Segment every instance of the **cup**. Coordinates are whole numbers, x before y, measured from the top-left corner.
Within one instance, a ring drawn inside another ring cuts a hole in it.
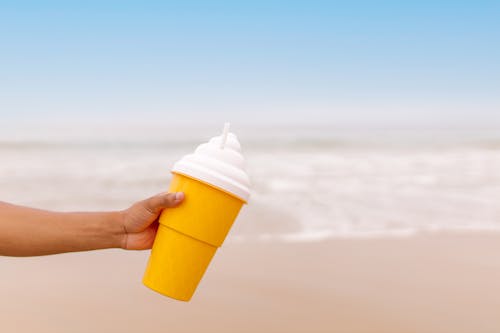
[[[168,192],[185,192],[185,198],[181,205],[173,209],[166,209],[160,216],[158,230],[142,282],[151,289],[171,298],[184,301],[190,300],[217,250],[223,243],[240,210],[249,199],[249,179],[244,169],[244,162],[237,136],[229,132],[229,124],[225,124],[223,134],[214,138],[198,147],[193,154],[185,156],[175,164],[172,170],[173,175]]]

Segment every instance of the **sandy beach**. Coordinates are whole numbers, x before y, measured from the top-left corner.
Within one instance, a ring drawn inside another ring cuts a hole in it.
[[[170,210],[161,221],[180,232],[219,248],[190,302],[183,302],[157,293],[142,284],[150,251],[103,250],[21,258],[0,256],[0,333],[500,333],[500,1],[116,1],[2,1],[0,12],[0,202],[57,212],[100,213],[66,215],[0,207],[0,253],[51,253],[116,246],[142,248],[150,246],[152,214],[163,208]],[[167,191],[185,193],[184,201],[161,207],[146,199]],[[177,265],[154,261],[172,277],[180,271]],[[235,218],[228,235],[223,234],[224,216]],[[193,241],[184,254],[202,255]],[[238,200],[230,200],[222,191],[246,203],[239,214]],[[175,174],[194,178],[180,183]],[[164,244],[183,244],[171,237]],[[191,274],[200,273],[187,262]]]
[[[216,255],[191,302],[184,303],[159,295],[141,284],[149,252],[110,250],[32,258],[0,258],[0,331],[21,333],[112,332],[276,332],[459,333],[464,332],[499,333],[500,327],[500,212],[496,198],[500,196],[500,151],[489,144],[454,145],[436,147],[429,145],[402,147],[359,145],[338,147],[335,140],[321,145],[313,141],[300,148],[286,142],[276,150],[268,150],[258,144],[248,145],[249,172],[253,181],[251,202],[242,211],[223,246]],[[83,144],[53,142],[41,146],[36,143],[4,144],[0,149],[0,199],[4,201],[58,211],[105,211],[125,208],[137,200],[165,190],[170,180],[168,170],[177,158],[193,149],[194,143],[186,142],[180,147],[154,142],[117,145],[96,142]]]
[[[314,243],[247,243],[227,242],[218,252],[191,302],[185,303],[166,298],[147,289],[140,282],[148,253],[111,250],[32,258],[0,258],[2,275],[0,307],[2,331],[9,332],[305,332],[498,332],[500,325],[500,234],[477,234],[425,234],[406,238],[340,239]]]

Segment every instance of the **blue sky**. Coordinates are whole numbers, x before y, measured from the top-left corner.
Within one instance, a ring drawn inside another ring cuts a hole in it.
[[[348,127],[500,127],[500,2],[494,1],[177,1],[0,1],[0,126],[11,128],[27,122],[132,122],[164,121],[186,123],[222,122],[227,119],[242,123],[331,124]]]

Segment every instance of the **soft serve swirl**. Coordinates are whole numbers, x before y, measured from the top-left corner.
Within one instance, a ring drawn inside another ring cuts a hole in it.
[[[193,154],[186,155],[174,165],[172,172],[179,173],[199,180],[205,182],[230,193],[246,202],[247,202],[250,195],[250,183],[249,178],[245,170],[245,162],[241,151],[241,147],[236,135],[233,133],[223,133],[225,134],[210,139],[209,142],[199,145]]]

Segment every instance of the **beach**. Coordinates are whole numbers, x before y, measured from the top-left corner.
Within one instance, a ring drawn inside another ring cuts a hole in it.
[[[116,249],[29,258],[0,257],[0,324],[4,332],[121,332],[311,332],[424,333],[499,332],[500,325],[500,212],[497,198],[500,194],[500,151],[497,136],[444,134],[394,140],[373,134],[368,137],[332,136],[328,130],[299,138],[291,129],[281,137],[242,135],[243,148],[252,185],[252,195],[212,262],[191,301],[187,303],[167,298],[148,289],[141,282],[150,251],[128,252]],[[174,162],[205,140],[201,138],[175,141],[135,138],[123,141],[97,138],[90,140],[0,141],[0,201],[58,211],[108,211],[126,208],[136,201],[166,190],[171,178],[170,169]]]
[[[500,1],[182,1],[3,1],[0,7],[0,182],[0,224],[0,333],[500,333]],[[202,275],[199,263],[219,247],[189,303],[156,293],[141,283],[151,252],[106,247],[144,248],[150,246],[161,199],[171,200],[161,223],[179,231],[157,239],[151,273],[147,279],[154,288],[174,281],[185,287]],[[33,257],[8,257],[1,254],[63,252],[74,248],[91,251]],[[51,214],[11,208],[4,203],[55,212]],[[159,260],[170,247],[185,251],[167,254],[176,260]],[[195,179],[179,182],[172,172],[188,177]]]
[[[287,243],[265,242],[227,242],[216,255],[192,300],[186,303],[167,298],[142,286],[141,280],[148,253],[111,250],[30,258],[0,258],[2,274],[0,309],[2,329],[7,332],[194,332],[402,332],[497,332],[500,327],[500,234],[494,233],[422,234],[405,238],[336,239],[320,242]]]

